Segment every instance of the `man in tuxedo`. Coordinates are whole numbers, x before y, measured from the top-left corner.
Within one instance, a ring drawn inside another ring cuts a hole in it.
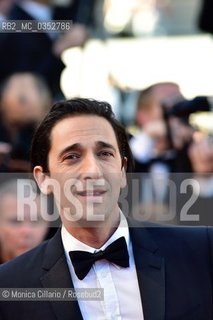
[[[124,129],[114,117],[109,104],[93,100],[79,98],[57,103],[52,108],[38,128],[32,142],[31,159],[34,176],[42,193],[47,194],[53,193],[62,222],[62,226],[53,238],[27,253],[5,264],[0,267],[0,278],[1,288],[63,288],[104,288],[104,299],[100,301],[82,300],[64,301],[12,301],[1,298],[0,305],[0,320],[18,319],[22,320],[35,319],[58,320],[99,319],[192,320],[213,320],[212,285],[213,231],[209,228],[192,228],[170,227],[139,223],[124,216],[118,205],[120,190],[126,186],[126,172],[131,171],[132,159],[127,137]]]

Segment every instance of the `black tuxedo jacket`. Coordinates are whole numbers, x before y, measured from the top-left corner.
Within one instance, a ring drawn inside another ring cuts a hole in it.
[[[139,226],[130,228],[130,234],[132,242],[145,320],[208,320],[213,319],[212,286],[213,281],[212,277],[213,237],[213,230],[205,227],[167,227]],[[0,266],[0,280],[1,288],[12,287],[31,288],[64,288],[73,287],[72,281],[65,258],[59,229],[53,238],[27,253],[7,263]],[[77,301],[68,301],[10,302],[0,301],[0,320],[43,320],[81,320],[82,316]],[[94,320],[98,319],[94,314]],[[132,279],[127,279],[127,283]]]

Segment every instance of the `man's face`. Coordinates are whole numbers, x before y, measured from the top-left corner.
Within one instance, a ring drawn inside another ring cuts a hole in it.
[[[48,157],[48,164],[50,179],[46,176],[45,181],[57,181],[56,184],[60,188],[53,188],[54,196],[64,225],[77,221],[77,224],[83,225],[94,224],[94,221],[102,221],[118,219],[119,213],[119,209],[117,203],[121,188],[125,186],[126,182],[126,177],[114,131],[110,123],[102,117],[91,115],[82,115],[80,116],[68,117],[58,122],[53,128],[51,134],[51,146]]]

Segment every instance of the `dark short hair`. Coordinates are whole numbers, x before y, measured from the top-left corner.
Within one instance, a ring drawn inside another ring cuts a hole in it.
[[[133,157],[129,145],[128,140],[128,136],[124,127],[117,121],[110,105],[106,102],[99,101],[91,99],[80,98],[70,99],[71,100],[60,101],[54,104],[48,113],[38,127],[34,135],[32,142],[30,156],[31,163],[32,169],[37,165],[42,166],[44,172],[48,172],[48,154],[50,150],[51,146],[51,140],[50,138],[53,127],[62,119],[78,115],[93,115],[102,117],[106,119],[111,125],[115,133],[121,157],[121,159],[128,158],[127,167],[127,171],[130,172],[133,170]]]

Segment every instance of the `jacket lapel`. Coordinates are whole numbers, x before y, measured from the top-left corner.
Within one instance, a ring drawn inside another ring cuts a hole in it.
[[[145,320],[165,320],[165,271],[164,258],[159,256],[157,252],[158,247],[157,246],[151,237],[148,231],[142,225],[141,228],[135,227],[130,228],[130,234],[133,247],[133,253],[134,255],[137,273],[142,302],[143,311]]]
[[[49,242],[46,251],[44,255],[43,268],[46,271],[43,277],[40,279],[43,287],[46,288],[73,288],[73,285],[63,249],[62,240],[61,242],[60,228],[56,234]],[[50,301],[51,304],[57,319],[60,320],[83,320],[77,300],[72,301]]]

